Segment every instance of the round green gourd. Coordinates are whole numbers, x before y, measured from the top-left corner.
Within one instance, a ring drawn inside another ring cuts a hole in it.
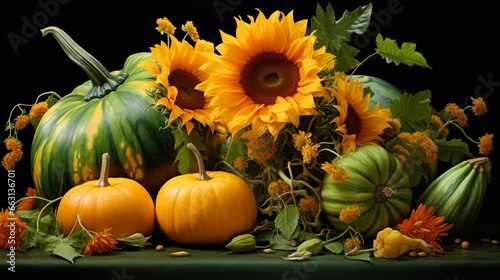
[[[408,175],[404,172],[401,162],[381,146],[370,145],[357,148],[355,152],[350,152],[342,158],[336,158],[336,164],[349,173],[350,177],[342,182],[334,180],[330,174],[325,175],[321,191],[322,208],[331,224],[339,231],[343,231],[349,226],[359,230],[363,237],[368,238],[374,237],[379,230],[397,225],[407,216],[411,208],[412,192]],[[351,205],[358,205],[361,209],[361,216],[353,223],[347,224],[339,219],[340,212]]]
[[[35,189],[39,195],[51,199],[61,196],[71,187],[99,178],[99,164],[102,154],[109,153],[111,160],[109,174],[113,177],[125,177],[135,180],[145,187],[154,198],[165,181],[178,174],[177,169],[173,164],[175,159],[173,134],[167,129],[161,129],[165,124],[164,118],[151,105],[155,102],[146,92],[147,83],[155,80],[147,71],[138,65],[143,61],[151,58],[150,53],[139,53],[128,56],[121,71],[108,72],[98,61],[79,46],[65,33],[57,27],[49,27],[42,30],[44,36],[48,34],[54,36],[68,56],[89,75],[90,80],[75,88],[73,92],[63,97],[48,110],[39,122],[34,135],[31,151],[32,175]]]

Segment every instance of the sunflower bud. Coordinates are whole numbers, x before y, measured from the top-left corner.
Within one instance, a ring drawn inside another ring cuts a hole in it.
[[[308,251],[313,255],[319,254],[323,249],[323,244],[321,240],[316,238],[312,238],[314,239],[309,239],[303,242],[297,247],[296,251],[299,252]]]
[[[226,248],[235,252],[246,252],[254,250],[256,247],[256,242],[255,237],[251,234],[242,234],[235,237],[225,246]]]

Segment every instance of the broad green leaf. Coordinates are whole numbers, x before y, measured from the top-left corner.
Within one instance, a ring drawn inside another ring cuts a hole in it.
[[[178,169],[181,174],[185,174],[194,173],[198,171],[197,163],[194,155],[186,146],[187,143],[191,143],[195,145],[202,155],[205,150],[206,152],[206,147],[201,136],[198,131],[194,130],[188,135],[186,131],[178,129],[173,130],[175,141],[175,147],[178,151],[177,150],[176,160],[178,163]]]
[[[289,240],[293,236],[296,231],[298,225],[299,215],[299,208],[295,205],[286,205],[282,212],[278,213],[275,219],[275,225],[278,230],[283,234],[285,238]]]
[[[416,44],[404,42],[401,46],[401,48],[399,48],[395,40],[387,38],[383,39],[382,35],[378,34],[376,38],[376,53],[383,57],[386,61],[388,63],[394,62],[397,66],[401,63],[411,66],[415,65],[423,67],[430,68],[422,54],[416,51]]]
[[[131,235],[126,237],[120,238],[116,238],[116,241],[118,241],[127,245],[131,246],[138,247],[142,248],[146,246],[151,236],[146,237],[145,238],[143,234],[139,233],[135,233]]]
[[[345,257],[349,259],[356,260],[365,261],[370,263],[373,264],[371,257],[371,256],[370,252],[365,252],[363,253],[351,255],[345,255]]]
[[[450,162],[452,165],[456,165],[462,161],[464,155],[469,156],[467,157],[473,158],[474,156],[470,153],[468,144],[459,139],[446,140],[442,139],[434,139],[435,144],[438,146],[438,156],[439,160],[446,162]]]
[[[356,59],[354,58],[358,55],[359,51],[360,50],[356,48],[351,46],[344,42],[341,42],[340,45],[341,45],[340,50],[336,53],[335,64],[335,71],[346,72],[356,67],[360,62]]]
[[[74,259],[78,257],[82,256],[82,254],[78,253],[73,247],[68,244],[67,244],[63,242],[56,244],[52,252],[52,254],[53,254],[62,258],[74,264]]]
[[[344,248],[344,247],[343,243],[339,242],[332,242],[324,245],[325,248],[331,252],[335,254],[340,254],[343,252]]]
[[[429,90],[424,90],[426,91],[421,91],[415,94],[404,93],[400,99],[396,99],[391,107],[390,107],[393,117],[411,123],[419,122],[423,121],[428,122],[430,119],[432,108],[430,105],[431,94]]]

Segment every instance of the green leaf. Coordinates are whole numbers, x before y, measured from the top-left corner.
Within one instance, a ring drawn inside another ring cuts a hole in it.
[[[198,168],[195,156],[186,146],[187,143],[191,143],[195,145],[202,155],[205,150],[206,152],[206,147],[201,136],[198,131],[194,130],[188,135],[186,131],[179,129],[175,129],[173,132],[175,140],[175,148],[178,149],[177,154],[175,159],[178,163],[178,169],[181,174],[185,174],[194,173],[198,172]]]
[[[371,256],[370,252],[363,252],[365,253],[361,253],[352,255],[345,255],[345,257],[349,259],[356,260],[365,261],[370,263],[373,264],[371,257]]]
[[[286,205],[282,212],[278,213],[275,219],[275,225],[278,230],[283,234],[285,238],[289,240],[294,234],[298,225],[299,215],[299,208],[295,205]]]
[[[401,63],[411,66],[415,65],[423,67],[430,68],[422,54],[416,51],[416,44],[412,43],[403,43],[400,49],[395,40],[389,39],[390,38],[383,39],[382,35],[378,34],[376,38],[376,53],[383,57],[386,61],[388,63],[394,62],[397,66]]]
[[[356,59],[354,58],[358,55],[359,51],[360,50],[356,48],[351,46],[344,42],[340,42],[340,49],[336,54],[335,71],[346,72],[356,67],[360,62]]]
[[[150,238],[152,236],[145,237],[140,233],[135,233],[131,235],[126,237],[120,238],[116,238],[116,241],[118,241],[127,245],[138,247],[142,248],[146,246],[148,242],[147,242]]]
[[[450,162],[452,165],[456,165],[462,161],[464,155],[469,156],[467,157],[473,158],[474,156],[470,153],[468,144],[459,139],[446,140],[442,139],[434,139],[435,144],[438,146],[438,156],[439,160],[446,162]]]
[[[76,252],[76,250],[69,244],[63,242],[56,244],[51,253],[62,258],[74,264],[74,259],[83,255],[79,254],[81,253]]]
[[[398,118],[403,121],[407,122],[411,124],[413,123],[424,122],[425,125],[429,120],[432,112],[432,108],[430,105],[431,94],[429,90],[424,90],[426,91],[421,91],[413,95],[405,92],[399,99],[394,100],[394,102],[390,108],[394,118]]]
[[[332,242],[324,245],[325,248],[331,252],[335,254],[340,254],[343,252],[344,248],[344,247],[343,243],[339,242]]]

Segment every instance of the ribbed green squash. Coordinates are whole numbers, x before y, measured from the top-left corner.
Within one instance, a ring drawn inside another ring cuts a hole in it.
[[[444,216],[445,222],[455,225],[447,232],[451,235],[458,235],[466,233],[473,225],[480,213],[482,206],[488,183],[491,179],[490,175],[491,163],[487,157],[476,158],[465,160],[449,169],[434,180],[425,190],[417,202],[425,204],[428,208],[432,206],[436,216]]]
[[[359,230],[363,237],[370,238],[375,236],[380,229],[397,225],[407,216],[411,207],[412,193],[408,176],[403,170],[402,164],[391,154],[382,147],[371,145],[357,148],[355,152],[349,153],[342,158],[336,158],[336,164],[341,167],[350,174],[349,178],[342,182],[334,180],[330,174],[325,175],[321,191],[322,208],[331,224],[339,231],[343,231],[349,226]],[[353,223],[347,224],[339,219],[341,211],[351,205],[358,205],[361,209],[361,216]]]
[[[63,48],[67,55],[89,74],[90,80],[79,86],[52,106],[42,118],[35,131],[31,151],[32,175],[35,189],[39,195],[52,199],[61,196],[70,188],[90,180],[99,179],[101,155],[107,152],[111,158],[109,175],[113,177],[123,177],[135,180],[145,187],[154,198],[165,181],[178,174],[175,166],[174,139],[170,129],[161,129],[165,124],[165,118],[151,106],[155,101],[146,92],[146,83],[155,79],[148,72],[139,66],[140,61],[151,58],[150,53],[136,53],[127,58],[121,71],[107,72],[101,64],[72,41],[66,33],[55,27],[50,27],[43,30],[44,34],[53,35]]]

